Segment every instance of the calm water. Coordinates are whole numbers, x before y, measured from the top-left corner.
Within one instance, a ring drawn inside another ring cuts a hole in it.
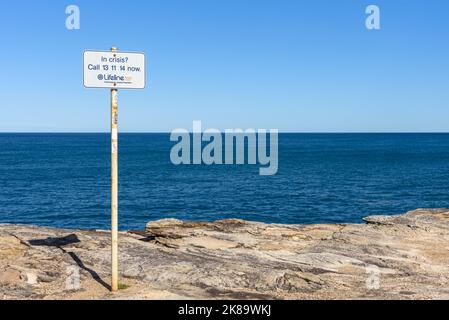
[[[362,217],[374,214],[396,214],[420,207],[449,207],[449,134],[281,134],[279,140],[279,173],[275,176],[258,176],[258,166],[173,166],[168,158],[171,145],[168,134],[122,134],[120,138],[120,229],[142,229],[147,221],[169,217],[192,220],[212,220],[232,217],[266,222],[287,223],[344,222],[361,222]],[[109,228],[109,136],[105,134],[0,134],[0,222],[22,223],[75,228]]]

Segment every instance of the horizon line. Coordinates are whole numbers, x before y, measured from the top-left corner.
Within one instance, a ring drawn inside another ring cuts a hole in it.
[[[449,134],[449,131],[280,131],[279,129],[279,134]],[[110,131],[0,131],[0,134],[110,134]],[[122,131],[124,132],[119,132],[119,134],[170,134],[172,131]]]

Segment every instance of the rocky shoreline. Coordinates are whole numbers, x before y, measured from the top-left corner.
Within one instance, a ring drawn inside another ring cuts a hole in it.
[[[108,233],[103,231],[68,230],[22,225],[0,224],[0,299],[449,299],[449,209],[420,209],[398,216],[374,216],[365,218],[365,224],[284,225],[249,222],[238,220],[226,220],[208,223],[186,222],[170,219],[148,223],[144,232],[121,232],[120,237],[120,277],[121,289],[116,295],[109,292],[110,239]]]

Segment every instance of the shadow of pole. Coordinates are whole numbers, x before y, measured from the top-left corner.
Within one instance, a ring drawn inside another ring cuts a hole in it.
[[[38,239],[27,241],[32,246],[43,246],[54,247],[60,249],[64,253],[69,255],[74,261],[78,266],[80,268],[86,271],[90,274],[92,278],[108,290],[111,290],[111,286],[107,283],[93,270],[87,267],[77,255],[73,252],[69,252],[62,247],[64,246],[82,242],[78,238],[76,234],[71,234],[65,237],[54,238],[50,237],[45,239]]]

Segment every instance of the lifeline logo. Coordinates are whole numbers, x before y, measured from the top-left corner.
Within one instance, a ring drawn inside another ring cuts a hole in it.
[[[130,79],[128,80],[123,76],[112,75],[110,74],[107,75],[99,74],[97,78],[99,79],[97,80],[114,81],[114,82],[121,81],[125,81],[125,80],[129,81]]]

